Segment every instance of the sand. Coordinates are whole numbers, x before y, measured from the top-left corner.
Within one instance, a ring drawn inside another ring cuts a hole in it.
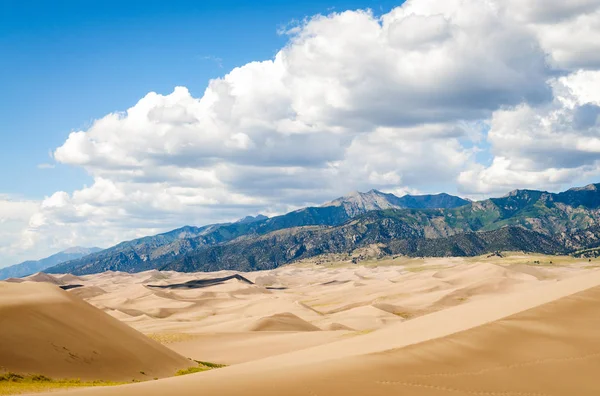
[[[27,281],[37,282],[50,283],[56,285],[64,285],[66,284],[60,277],[56,277],[52,275],[41,272],[22,278]],[[68,279],[72,276],[68,274],[63,276]]]
[[[0,366],[6,371],[21,373],[41,374],[56,378],[77,378],[95,380],[131,381],[137,379],[172,376],[177,370],[191,365],[188,359],[153,341],[126,325],[52,284],[24,282],[20,283],[0,283]]]
[[[600,285],[600,273],[588,276],[496,299],[488,305],[483,302],[468,304],[403,323],[364,336],[199,374],[108,389],[86,390],[68,393],[74,395],[196,395],[199,389],[206,395],[408,395],[597,395],[600,389],[597,373],[600,368],[600,338],[597,333],[600,323]],[[439,325],[423,334],[423,326],[433,321]],[[521,311],[495,320],[489,320],[514,311]],[[489,313],[486,308],[500,308],[497,313]],[[456,330],[463,327],[471,327],[461,331]]]
[[[444,259],[410,260],[401,265],[379,265],[375,267],[350,265],[330,267],[316,266],[287,266],[275,270],[240,274],[230,271],[184,274],[169,272],[150,271],[134,274],[111,272],[72,279],[75,283],[85,286],[69,291],[145,334],[163,333],[174,334],[213,334],[249,332],[262,328],[278,331],[290,331],[342,329],[369,332],[424,315],[476,300],[515,292],[546,283],[565,279],[591,270],[584,268],[587,262],[569,266],[535,267],[525,264],[529,258],[506,258],[505,262],[499,259]],[[282,314],[298,317],[293,321],[287,321],[285,329],[277,316]],[[191,281],[199,287],[163,288],[169,285],[181,285]],[[64,282],[68,277],[56,276],[52,278]],[[38,279],[44,279],[43,274],[36,274]],[[213,279],[227,279],[215,283]]]
[[[286,312],[268,316],[260,319],[253,324],[247,329],[250,331],[320,331],[321,329],[303,320],[297,316],[291,313]]]
[[[167,344],[170,348],[179,353],[196,360],[215,362],[230,365],[242,363],[274,356],[342,340],[347,337],[348,331],[313,331],[311,332],[266,332],[212,333],[195,335],[184,341],[174,342]]]
[[[273,270],[240,274],[230,271],[189,274],[153,271],[136,274],[112,272],[71,279],[84,286],[65,292],[74,300],[83,299],[113,318],[165,344],[176,356],[231,365],[218,370],[109,389],[93,389],[67,393],[71,395],[195,395],[201,390],[204,395],[461,395],[514,396],[598,395],[600,387],[593,374],[600,369],[600,337],[596,336],[600,323],[600,270],[586,260],[514,254],[503,258],[472,258],[383,260],[363,265],[302,263]],[[561,265],[532,265],[533,261],[552,261]],[[57,276],[53,278],[67,284],[70,278]],[[42,282],[47,278],[40,274],[36,278]]]

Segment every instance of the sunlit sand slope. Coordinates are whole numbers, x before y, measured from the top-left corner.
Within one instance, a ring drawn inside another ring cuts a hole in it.
[[[190,361],[76,297],[51,284],[26,282],[22,283],[0,282],[0,369],[20,373],[42,374],[56,378],[71,378],[113,380],[127,380],[171,376],[179,369],[191,366]]]

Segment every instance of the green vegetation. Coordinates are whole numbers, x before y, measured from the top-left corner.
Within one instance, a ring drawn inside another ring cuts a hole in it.
[[[182,369],[177,371],[175,375],[178,376],[187,375],[210,370],[212,369],[202,365],[197,365],[199,366],[193,366],[186,369]]]
[[[574,258],[575,257],[582,258],[597,258],[600,254],[600,248],[598,247],[594,247],[587,249],[579,250],[573,253]]]
[[[53,379],[43,375],[35,374],[23,375],[10,372],[0,375],[0,396],[11,395],[15,395],[29,393],[49,392],[63,389],[102,386],[114,386],[124,384],[124,382],[100,381],[84,381],[77,379]]]
[[[200,365],[205,366],[213,369],[218,368],[222,368],[227,367],[227,365],[214,363],[208,362],[194,360]]]
[[[194,360],[198,365],[177,371],[175,375],[179,376],[197,373],[214,369],[226,367],[226,365]]]

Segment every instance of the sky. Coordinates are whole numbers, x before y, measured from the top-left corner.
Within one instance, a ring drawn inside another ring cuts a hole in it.
[[[501,195],[517,187],[558,191],[600,180],[600,0],[529,0],[287,1],[55,1],[1,0],[0,5],[0,136],[4,144],[0,162],[0,267],[45,256],[76,245],[108,247],[121,241],[165,231],[187,224],[198,225],[231,220],[258,213],[272,215],[330,200],[351,191],[375,188],[397,194],[446,192],[476,199]]]

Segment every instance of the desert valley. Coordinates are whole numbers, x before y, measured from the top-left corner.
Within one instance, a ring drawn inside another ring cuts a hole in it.
[[[84,276],[39,274],[0,282],[0,366],[6,372],[43,376],[52,379],[79,379],[92,388],[64,393],[70,395],[198,395],[344,395],[361,394],[384,395],[597,395],[600,387],[593,374],[600,361],[600,339],[596,336],[600,318],[600,260],[515,253],[464,258],[370,258],[358,264],[329,257],[307,260],[272,270],[248,272],[183,273],[153,270],[139,273],[108,272]],[[0,395],[74,387],[53,384],[0,381]]]

